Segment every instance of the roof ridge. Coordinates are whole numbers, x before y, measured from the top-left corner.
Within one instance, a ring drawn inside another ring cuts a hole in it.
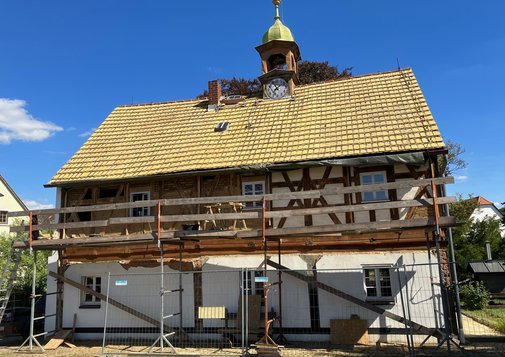
[[[141,106],[159,105],[166,104],[176,103],[191,102],[195,101],[196,102],[204,102],[208,100],[207,98],[203,99],[199,98],[196,98],[192,99],[185,99],[168,101],[152,102],[134,104],[118,105],[116,108],[134,107]]]
[[[384,74],[388,74],[398,72],[409,71],[413,72],[411,67],[404,67],[406,68],[402,68],[393,70],[378,72],[369,73],[357,75],[356,76],[352,75],[350,76],[330,79],[323,81],[310,83],[299,85],[295,88],[298,88],[316,85],[329,83],[333,82],[349,80],[361,78],[370,76],[374,76]]]
[[[357,75],[356,76],[352,75],[347,77],[336,78],[323,81],[310,83],[299,85],[295,88],[298,88],[317,85],[340,81],[356,79],[366,77],[405,71],[412,71],[411,67],[407,67],[388,71],[376,72]],[[134,104],[129,104],[119,105],[115,108],[123,108],[143,106],[158,105],[177,103],[190,102],[196,101],[203,102],[207,101],[209,99],[206,97],[204,98],[185,99],[168,101],[151,102]]]

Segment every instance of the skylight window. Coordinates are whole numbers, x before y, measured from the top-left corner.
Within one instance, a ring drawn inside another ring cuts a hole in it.
[[[227,130],[228,130],[229,126],[229,122],[227,121],[222,122],[218,123],[214,130],[216,132],[223,132]]]

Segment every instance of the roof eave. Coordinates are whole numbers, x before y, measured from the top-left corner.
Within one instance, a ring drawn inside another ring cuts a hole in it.
[[[329,160],[343,160],[357,158],[384,157],[393,155],[421,153],[425,156],[432,156],[436,154],[443,154],[448,151],[444,148],[434,149],[407,151],[390,152],[362,155],[322,158],[315,160],[286,162],[278,163],[266,163],[258,165],[243,166],[225,167],[213,169],[194,170],[150,175],[107,179],[82,180],[50,182],[43,186],[47,188],[73,186],[82,186],[92,184],[109,184],[121,182],[142,181],[149,179],[154,179],[162,177],[173,177],[203,175],[209,175],[222,173],[241,172],[259,173],[305,166],[327,165]]]

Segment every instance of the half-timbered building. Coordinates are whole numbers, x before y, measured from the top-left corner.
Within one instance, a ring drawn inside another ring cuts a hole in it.
[[[444,184],[453,182],[439,172],[447,149],[412,70],[408,68],[300,85],[297,76],[300,51],[290,31],[281,21],[277,12],[274,25],[266,32],[259,47],[262,93],[245,97],[222,92],[219,81],[209,81],[208,98],[117,107],[67,163],[54,176],[46,186],[57,188],[57,207],[53,210],[31,212],[35,215],[57,214],[57,222],[49,226],[59,231],[58,239],[40,238],[30,243],[34,249],[52,249],[57,252],[50,258],[49,288],[63,293],[48,297],[47,312],[57,314],[45,324],[67,328],[75,322],[79,338],[100,337],[104,322],[104,286],[108,273],[157,272],[163,264],[167,270],[200,272],[244,268],[262,270],[266,265],[273,280],[276,269],[321,271],[342,269],[338,278],[328,278],[321,272],[285,289],[282,309],[274,297],[269,308],[282,316],[283,331],[294,338],[313,339],[328,339],[332,319],[349,319],[353,313],[365,321],[371,335],[380,335],[385,329],[405,326],[400,318],[388,324],[381,317],[381,311],[400,317],[398,283],[390,271],[395,264],[419,264],[431,262],[435,226],[441,228],[441,244],[444,248],[443,229],[455,223],[442,207],[454,199],[444,196]],[[208,276],[194,274],[182,283],[185,294],[181,323],[186,332],[203,328],[197,315],[198,307],[221,305],[206,293],[216,288]],[[412,324],[425,334],[441,324],[434,315],[416,315],[416,310],[433,311],[437,302],[420,292],[412,297]],[[412,271],[408,285],[418,292],[433,284],[429,277]],[[237,311],[238,291],[232,281],[218,287],[234,296],[227,310]],[[124,295],[134,293],[135,286],[123,286]],[[295,272],[282,278],[299,282]],[[131,322],[131,327],[143,326],[138,321]]]

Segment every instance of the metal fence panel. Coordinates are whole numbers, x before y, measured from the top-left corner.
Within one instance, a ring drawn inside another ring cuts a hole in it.
[[[389,267],[369,265],[343,269],[318,269],[296,270],[268,268],[266,275],[263,269],[232,269],[208,271],[175,272],[148,274],[110,274],[107,284],[107,312],[105,318],[103,349],[105,355],[136,353],[193,354],[212,354],[243,355],[264,339],[266,317],[269,335],[279,344],[288,347],[313,349],[318,348],[332,348],[341,344],[373,345],[387,343],[406,344],[410,357],[425,349],[434,350],[439,342],[445,350],[449,346],[444,339],[447,324],[450,331],[458,332],[453,287],[440,280],[438,263],[398,264]],[[503,337],[499,329],[483,321],[490,311],[470,312],[463,310],[463,327],[468,335]],[[267,301],[263,294],[268,286]]]
[[[176,272],[148,274],[110,274],[106,286],[107,292],[106,311],[104,324],[103,355],[134,354],[202,354],[211,353],[211,349],[219,348],[225,354],[242,354],[244,346],[242,339],[242,321],[238,312],[243,295],[242,278],[242,270],[232,270],[215,272]]]

